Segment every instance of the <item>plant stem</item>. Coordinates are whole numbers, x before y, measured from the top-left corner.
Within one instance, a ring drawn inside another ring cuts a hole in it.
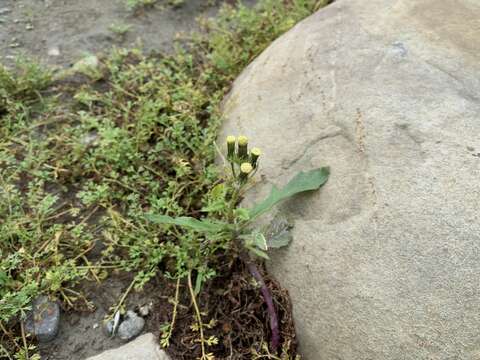
[[[119,302],[115,308],[112,314],[107,318],[110,319],[114,317],[117,311],[119,311],[121,307],[126,299],[131,290],[132,290],[135,283],[135,278],[130,284],[129,286],[121,298]]]
[[[177,309],[179,302],[179,295],[180,281],[180,277],[177,279],[175,297],[174,304],[172,320],[170,324],[169,332],[168,335],[167,339],[170,339],[172,335],[176,320],[177,313]]]
[[[21,334],[23,342],[25,353],[25,359],[28,360],[29,360],[30,357],[29,356],[28,346],[25,333],[24,322],[22,321],[20,322],[21,330]]]
[[[261,293],[267,306],[267,311],[269,316],[269,320],[270,326],[272,333],[271,345],[273,350],[277,350],[280,344],[280,335],[279,328],[278,315],[274,304],[272,295],[265,282],[256,264],[249,258],[248,254],[244,253],[240,255],[246,264],[250,273],[255,279],[260,286]]]
[[[201,318],[201,314],[197,303],[196,298],[192,284],[191,275],[191,269],[188,273],[188,284],[192,300],[196,314],[201,340],[200,338],[202,355],[201,360],[205,359],[209,358],[206,356],[204,335],[203,330],[203,323]]]

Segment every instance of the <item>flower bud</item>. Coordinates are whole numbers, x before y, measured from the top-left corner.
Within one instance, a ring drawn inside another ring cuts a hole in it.
[[[258,148],[252,148],[252,149],[250,153],[250,162],[252,166],[255,169],[257,167],[258,159],[261,154],[261,150]]]
[[[239,177],[241,182],[245,182],[247,179],[249,174],[252,172],[253,168],[251,164],[247,162],[243,163],[242,163],[240,167],[240,173]]]
[[[243,160],[247,160],[248,158],[248,138],[245,136],[239,136],[238,139],[238,155],[239,159]]]
[[[227,136],[226,140],[227,144],[227,158],[230,159],[234,158],[235,154],[236,139],[235,136]]]

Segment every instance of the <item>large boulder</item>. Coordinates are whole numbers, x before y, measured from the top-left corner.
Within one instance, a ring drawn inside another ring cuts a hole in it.
[[[162,350],[156,337],[151,333],[147,333],[126,344],[114,349],[108,350],[96,356],[89,358],[85,360],[170,360],[169,356]]]
[[[239,76],[224,105],[225,121],[221,139],[227,134],[245,134],[266,153],[261,161],[260,180],[249,201],[262,198],[273,184],[283,185],[299,170],[327,165],[331,166],[331,178],[321,191],[298,198],[279,208],[295,221],[291,247],[275,253],[270,264],[271,271],[290,290],[301,350],[307,360],[356,359],[480,359],[480,2],[475,0],[339,0],[302,22],[275,42]]]

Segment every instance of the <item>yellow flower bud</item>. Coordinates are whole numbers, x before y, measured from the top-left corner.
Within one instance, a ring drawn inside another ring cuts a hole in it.
[[[251,164],[246,162],[244,163],[242,163],[240,168],[241,172],[247,174],[247,175],[252,172],[253,168]]]
[[[246,160],[248,159],[248,139],[246,136],[242,136],[242,135],[238,137],[238,155],[239,159]]]
[[[258,159],[261,154],[261,150],[258,148],[252,148],[251,152],[250,153],[250,162],[253,168],[255,168],[257,167]]]
[[[239,145],[247,145],[248,143],[248,138],[245,136],[241,135],[238,137],[238,141]]]
[[[245,181],[247,180],[248,176],[253,170],[253,168],[251,164],[247,162],[243,163],[242,163],[240,167],[240,176],[239,174],[240,181],[244,182]]]
[[[227,136],[226,140],[227,144],[227,155],[228,159],[232,159],[235,155],[235,150],[236,140],[235,136]]]

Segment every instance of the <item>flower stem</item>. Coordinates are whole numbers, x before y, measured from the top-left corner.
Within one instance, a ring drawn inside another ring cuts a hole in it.
[[[280,344],[280,337],[278,315],[274,304],[272,295],[265,282],[263,277],[260,272],[256,264],[249,258],[248,254],[244,253],[240,255],[246,264],[250,273],[255,279],[260,286],[261,293],[267,306],[267,311],[269,316],[270,328],[272,333],[271,346],[273,350],[277,350]]]

